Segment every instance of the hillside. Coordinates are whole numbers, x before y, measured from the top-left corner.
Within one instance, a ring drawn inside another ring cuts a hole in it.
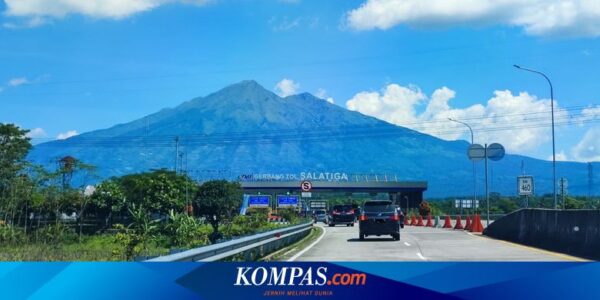
[[[354,112],[332,104],[307,93],[282,98],[264,88],[254,81],[243,81],[206,96],[193,99],[173,108],[169,108],[128,123],[86,133],[61,141],[54,141],[37,145],[29,156],[29,160],[55,167],[55,161],[62,156],[71,155],[83,161],[97,166],[101,178],[160,168],[174,168],[176,159],[175,146],[184,154],[180,161],[195,178],[226,177],[233,178],[242,174],[271,173],[297,173],[306,171],[343,172],[350,174],[394,174],[402,180],[425,180],[429,182],[428,196],[472,195],[472,167],[466,156],[467,143],[463,141],[446,141]],[[492,163],[493,175],[492,190],[504,194],[515,194],[516,177],[520,172],[521,160],[525,162],[527,173],[535,176],[538,193],[551,191],[551,164],[545,161],[514,155],[508,155],[504,160]],[[578,163],[559,163],[557,175],[568,177],[572,184],[569,192],[583,194],[587,192],[587,165]],[[483,194],[483,176],[480,176],[479,193]],[[478,174],[483,175],[483,164],[479,163]]]

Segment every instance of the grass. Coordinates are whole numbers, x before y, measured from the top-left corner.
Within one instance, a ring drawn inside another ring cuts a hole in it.
[[[125,259],[118,250],[121,246],[114,241],[114,235],[106,234],[101,235],[87,236],[83,238],[81,243],[76,241],[68,243],[53,244],[33,243],[14,245],[0,245],[0,261],[124,261]],[[141,255],[158,255],[168,253],[168,249],[154,245],[150,245],[148,251]]]
[[[123,249],[124,245],[116,241],[115,234],[110,234],[102,234],[83,236],[81,242],[79,242],[77,236],[71,236],[58,242],[49,243],[35,242],[28,238],[23,243],[0,243],[0,262],[3,261],[127,261]],[[244,226],[235,224],[225,225],[220,228],[224,237],[223,241],[259,232],[262,232],[282,227],[280,224],[269,223],[259,227],[251,228],[244,228]],[[169,254],[169,240],[166,236],[162,235],[154,240],[147,245],[147,249],[135,255],[142,258]],[[201,225],[207,228],[207,233],[213,229],[208,225]],[[181,249],[186,249],[186,247],[178,247],[171,244],[172,248]]]
[[[306,237],[295,243],[281,249],[259,260],[262,261],[285,261],[292,257],[297,253],[312,243],[322,234],[323,230],[321,227],[316,227],[316,226],[311,229],[311,231]]]

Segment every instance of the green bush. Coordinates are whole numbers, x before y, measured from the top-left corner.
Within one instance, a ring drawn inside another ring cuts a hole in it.
[[[28,239],[23,229],[13,226],[9,224],[0,224],[0,244],[17,244],[26,243]]]
[[[278,211],[278,215],[279,215],[285,219],[287,221],[293,224],[294,223],[295,223],[299,220],[299,216],[297,212],[292,208],[287,208],[283,209],[279,209]]]
[[[66,225],[59,222],[57,223],[45,226],[37,230],[35,234],[37,241],[48,244],[71,243],[76,241],[78,237],[75,230]]]
[[[208,235],[211,233],[205,234],[205,230],[200,230],[201,224],[193,217],[186,214],[177,214],[170,210],[169,219],[163,229],[162,233],[171,239],[171,245],[174,246],[190,248],[208,244]]]

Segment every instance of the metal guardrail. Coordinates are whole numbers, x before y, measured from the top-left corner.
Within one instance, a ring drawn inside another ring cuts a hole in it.
[[[307,223],[270,231],[236,239],[221,243],[196,248],[173,254],[162,256],[147,260],[147,262],[171,262],[194,261],[217,261],[259,248],[263,250],[273,250],[302,238],[304,233],[307,233],[312,228],[313,222]]]

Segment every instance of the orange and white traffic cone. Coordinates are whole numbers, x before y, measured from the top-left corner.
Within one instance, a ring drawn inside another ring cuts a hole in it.
[[[432,219],[430,213],[427,217],[427,221],[425,226],[428,227],[433,227]]]
[[[410,225],[412,226],[416,226],[417,222],[415,215],[414,214],[411,216],[411,220]]]
[[[421,215],[418,216],[416,227],[417,226],[424,226],[423,221],[423,219]]]
[[[475,232],[479,233],[483,232],[483,228],[480,217],[477,213],[474,217],[475,218],[471,227],[470,232]]]
[[[464,229],[464,228],[462,224],[461,216],[458,216],[456,220],[456,225],[455,223],[454,229]]]
[[[445,222],[442,228],[452,228],[450,216],[447,215],[445,218]]]
[[[470,230],[472,225],[471,218],[467,215],[466,219],[466,223],[464,229],[465,230]]]

